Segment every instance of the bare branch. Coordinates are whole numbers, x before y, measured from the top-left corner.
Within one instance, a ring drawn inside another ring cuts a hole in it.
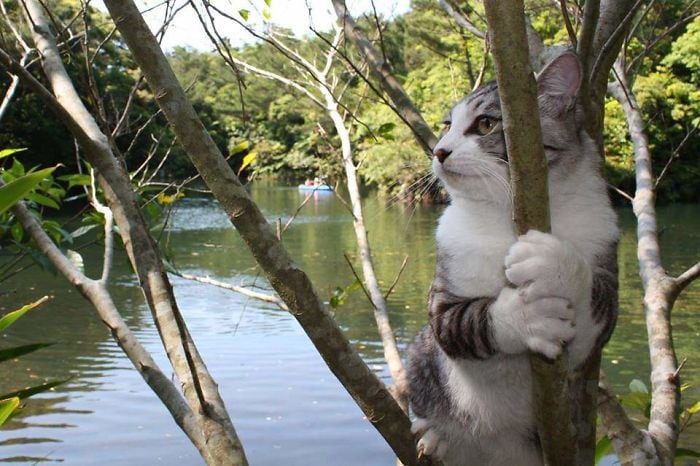
[[[611,35],[607,39],[598,53],[595,61],[591,69],[590,76],[596,76],[600,73],[604,60],[609,59],[609,57],[617,54],[617,50],[619,50],[621,41],[636,12],[645,0],[638,0],[630,9]]]
[[[622,464],[638,465],[650,465],[659,464],[653,442],[648,433],[637,428],[630,419],[614,393],[608,382],[606,375],[601,371],[599,380],[598,411],[608,436],[620,458]]]
[[[439,3],[440,7],[452,17],[458,25],[471,33],[478,38],[485,39],[486,35],[483,31],[479,30],[471,20],[459,10],[457,5],[454,5],[452,1],[448,0],[440,0]]]
[[[678,439],[678,415],[680,403],[679,380],[674,376],[678,367],[671,331],[670,312],[678,292],[674,279],[667,275],[662,265],[658,238],[651,154],[643,120],[633,90],[628,86],[621,61],[615,63],[617,81],[610,84],[609,91],[621,104],[634,146],[636,178],[636,190],[632,207],[637,218],[637,251],[644,294],[644,304],[652,372],[651,376],[652,392],[649,432],[655,442],[657,458],[664,464],[671,464]]]
[[[389,65],[374,47],[349,13],[344,0],[332,0],[337,17],[345,32],[346,37],[361,51],[370,65],[370,71],[379,82],[382,88],[389,96],[392,102],[405,118],[418,141],[426,153],[430,154],[437,140],[430,127],[425,121],[422,116],[409,97],[401,84],[392,73]]]
[[[674,160],[678,158],[680,152],[685,145],[690,139],[698,130],[700,127],[700,121],[698,121],[692,129],[688,131],[682,140],[678,145],[672,152],[662,170],[656,179],[654,184],[654,188],[657,189],[659,184],[667,172],[671,165]]]
[[[178,389],[174,386],[169,377],[165,375],[131,331],[121,317],[104,284],[85,277],[51,240],[21,201],[12,208],[13,213],[30,237],[36,242],[39,249],[51,262],[61,274],[89,300],[105,325],[109,328],[114,338],[148,385],[161,400],[174,419],[203,455],[206,448],[205,440],[195,416]]]
[[[559,0],[560,7],[564,21],[571,45],[575,48],[577,47],[577,41],[576,34],[572,25],[569,14],[568,8],[566,4],[566,0]]]
[[[256,292],[244,287],[230,284],[213,279],[209,277],[205,277],[179,272],[172,272],[176,275],[184,279],[195,281],[211,285],[238,293],[244,296],[258,300],[274,304],[281,309],[285,311],[289,311],[288,307],[282,300],[275,296],[263,293]]]
[[[221,154],[186,97],[164,55],[133,2],[129,0],[106,0],[105,4],[131,51],[146,77],[159,105],[163,110],[184,149],[246,243],[268,278],[270,283],[284,301],[332,370],[394,450],[405,465],[419,464],[410,428],[410,421],[381,382],[353,349],[315,291],[307,276],[292,261],[284,247],[277,239],[273,230]]]
[[[399,280],[407,264],[408,260],[408,256],[405,256],[404,260],[403,261],[395,278],[387,291],[384,296],[384,299],[387,300],[393,291]]]
[[[689,285],[700,276],[700,261],[693,266],[684,272],[675,279],[675,284],[678,294],[685,288]]]

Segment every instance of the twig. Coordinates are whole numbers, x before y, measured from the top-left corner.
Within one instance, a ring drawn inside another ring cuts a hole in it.
[[[307,195],[304,200],[297,208],[292,215],[281,229],[277,238],[281,239],[282,234],[285,232],[296,218],[303,208],[309,201],[313,196],[318,188],[315,188],[312,192]]]
[[[375,306],[372,300],[371,296],[368,291],[365,287],[361,278],[355,269],[350,258],[346,252],[343,255],[353,274],[356,279],[360,285],[365,295],[370,303],[373,307]]]
[[[675,279],[675,284],[679,293],[681,291],[685,288],[700,276],[700,262],[698,262],[680,275]]]
[[[576,48],[577,46],[577,41],[576,34],[573,28],[569,15],[568,9],[566,4],[566,0],[559,0],[561,10],[562,14],[569,37],[569,39],[573,47]]]
[[[452,4],[452,2],[448,0],[440,0],[439,3],[440,7],[452,17],[459,26],[465,29],[479,39],[486,39],[487,34],[477,28],[475,24],[465,15],[460,11],[459,11],[457,6]]]
[[[230,284],[213,279],[209,277],[204,277],[181,272],[171,272],[171,273],[184,279],[203,283],[236,292],[247,297],[274,304],[281,309],[285,311],[289,311],[288,306],[279,298],[273,295],[256,292],[244,287]]]
[[[388,290],[384,295],[384,299],[387,300],[393,291],[399,280],[407,264],[408,258],[406,255],[399,270],[394,280]]]
[[[669,157],[661,172],[656,179],[654,184],[654,188],[656,189],[669,168],[673,160],[677,158],[684,145],[689,141],[691,136],[697,131],[700,126],[700,121],[688,132],[683,139],[674,150]]]
[[[609,188],[613,190],[621,196],[628,200],[628,201],[633,202],[633,197],[624,191],[617,187],[611,184],[608,184],[608,188]]]

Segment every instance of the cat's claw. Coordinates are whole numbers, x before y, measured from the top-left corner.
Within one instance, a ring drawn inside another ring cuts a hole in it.
[[[411,430],[414,435],[419,438],[417,442],[417,452],[419,457],[427,456],[441,461],[447,451],[448,445],[437,431],[428,420],[422,418],[418,418],[412,423]]]

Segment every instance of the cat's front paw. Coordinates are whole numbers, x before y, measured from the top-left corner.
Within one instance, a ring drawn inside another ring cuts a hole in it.
[[[551,359],[555,359],[561,352],[564,346],[574,338],[576,333],[574,320],[575,311],[570,301],[559,297],[548,297],[535,300],[531,302],[525,302],[521,294],[518,290],[510,288],[504,288],[491,308],[491,316],[496,344],[502,352],[510,354],[522,353],[528,350],[542,354]]]
[[[592,274],[589,266],[581,254],[570,243],[560,240],[552,235],[534,230],[530,230],[527,234],[520,236],[517,241],[510,249],[505,259],[505,273],[508,280],[516,286],[525,303],[530,303],[543,298],[559,297],[567,300],[576,305],[585,303],[590,294]]]
[[[447,451],[448,445],[436,428],[430,421],[424,418],[417,418],[412,422],[411,431],[417,439],[417,451],[419,457],[427,456],[439,461],[443,459]]]

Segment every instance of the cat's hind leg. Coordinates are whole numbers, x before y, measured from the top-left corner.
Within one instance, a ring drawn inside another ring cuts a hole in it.
[[[428,419],[419,418],[412,422],[411,430],[418,440],[417,443],[417,449],[419,457],[424,456],[428,456],[437,460],[442,460],[447,452],[448,444],[439,431]]]

